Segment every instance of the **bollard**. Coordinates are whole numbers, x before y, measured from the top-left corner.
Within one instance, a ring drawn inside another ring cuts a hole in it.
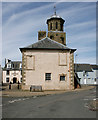
[[[11,83],[9,86],[9,89],[11,89]]]
[[[18,80],[18,90],[19,88],[19,84],[20,84]]]
[[[32,91],[32,87],[30,85],[30,93]]]

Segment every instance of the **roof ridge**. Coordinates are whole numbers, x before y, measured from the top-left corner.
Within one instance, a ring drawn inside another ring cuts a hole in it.
[[[10,61],[13,62],[23,62],[21,61]]]
[[[83,65],[83,64],[86,65],[92,65],[89,63],[76,63],[74,64]]]
[[[71,50],[75,51],[77,49],[73,49],[69,48],[61,43],[58,42],[49,38],[50,37],[44,37],[44,38],[28,46],[24,47],[25,50],[27,47],[28,49],[32,48],[32,49],[36,48],[34,49],[64,49]],[[24,48],[19,48],[22,50]]]
[[[48,37],[44,37],[44,38],[36,42],[25,47],[23,48],[26,48],[34,44],[36,44],[42,41],[46,38]]]
[[[68,48],[69,50],[69,48],[64,45],[60,43],[55,41],[56,40],[53,40],[48,37],[47,38],[49,39],[55,43],[56,43],[63,46],[64,47]]]

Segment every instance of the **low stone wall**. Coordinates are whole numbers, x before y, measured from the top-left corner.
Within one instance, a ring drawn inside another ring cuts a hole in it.
[[[30,90],[30,86],[32,85],[21,85],[21,89],[24,90]]]
[[[12,90],[16,90],[21,89],[21,84],[9,84],[5,86],[2,86],[3,89]]]
[[[42,91],[62,91],[71,90],[71,89],[67,88],[64,89],[60,88],[50,88],[52,89],[47,88],[43,88],[43,87],[39,85],[40,86],[36,85],[21,85],[21,89],[23,90],[32,91],[32,92],[37,91],[35,92]],[[74,90],[73,88],[72,91],[73,90]]]

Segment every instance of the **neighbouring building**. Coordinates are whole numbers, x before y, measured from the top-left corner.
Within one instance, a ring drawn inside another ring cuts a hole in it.
[[[75,71],[78,75],[78,76],[80,79],[80,84],[98,84],[98,74],[97,76],[98,70],[98,65],[82,64],[76,64],[74,65]]]
[[[22,71],[22,62],[20,61],[12,61],[8,59],[5,59],[5,65],[3,69],[2,70],[2,79],[3,83],[10,83],[14,84],[19,82],[20,84],[22,81],[22,73],[21,75]]]
[[[22,89],[29,90],[31,86],[35,87],[39,86],[43,89],[41,90],[59,90],[74,89],[74,53],[76,50],[77,49],[72,49],[67,47],[66,44],[66,34],[63,30],[63,27],[65,20],[63,19],[55,13],[51,17],[47,19],[48,30],[48,34],[46,34],[46,31],[39,31],[38,34],[38,42],[35,43],[23,48],[20,48],[20,50],[22,54]]]
[[[0,85],[2,82],[2,68],[0,64]]]
[[[98,84],[98,65],[94,65],[93,63],[93,65],[91,64],[92,69],[93,73],[91,76],[92,76],[92,80],[94,81],[94,84]]]

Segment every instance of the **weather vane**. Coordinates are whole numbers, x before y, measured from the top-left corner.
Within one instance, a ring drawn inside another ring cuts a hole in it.
[[[54,6],[54,13],[56,16],[56,6]]]

